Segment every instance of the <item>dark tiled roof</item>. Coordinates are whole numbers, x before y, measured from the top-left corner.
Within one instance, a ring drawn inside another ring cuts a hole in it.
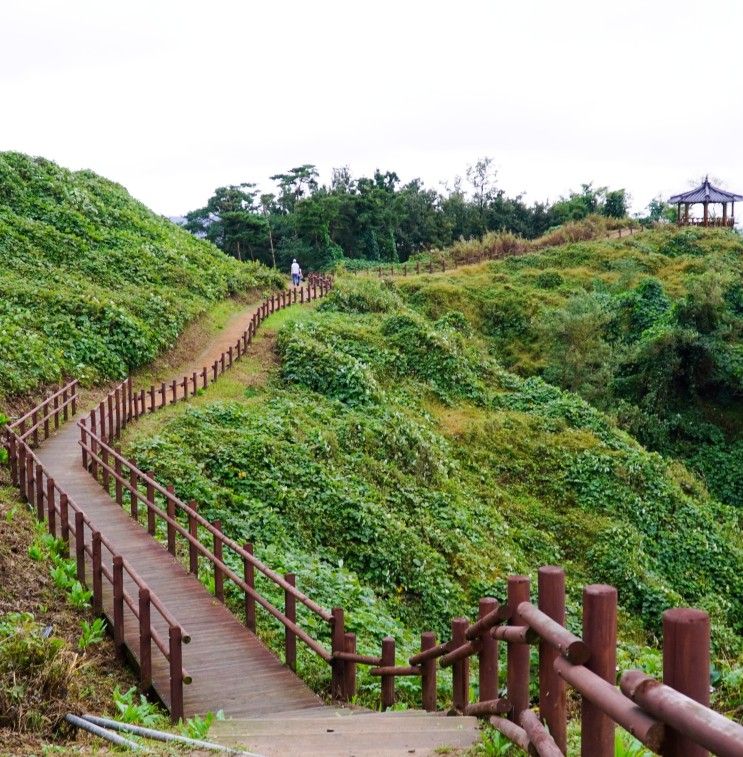
[[[709,202],[718,203],[738,201],[743,200],[743,195],[737,194],[720,189],[710,184],[708,178],[698,187],[687,192],[672,196],[667,202],[674,204],[677,203],[698,203]]]

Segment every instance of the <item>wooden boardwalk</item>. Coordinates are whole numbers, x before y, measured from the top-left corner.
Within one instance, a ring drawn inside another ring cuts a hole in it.
[[[78,442],[80,432],[74,423],[70,423],[37,450],[37,456],[58,484],[83,509],[94,525],[130,563],[182,625],[192,641],[183,646],[183,665],[194,681],[184,688],[184,709],[186,716],[222,709],[229,716],[244,717],[319,706],[322,702],[295,674],[286,667],[185,569],[111,498],[82,467]],[[169,681],[167,665],[160,655],[153,655],[153,686],[165,704],[169,706]],[[138,630],[136,621],[126,607],[125,614],[127,647],[136,660],[138,653]],[[111,621],[112,601],[109,584],[104,582],[104,610]],[[136,588],[125,576],[125,588],[133,597],[137,596]],[[167,627],[163,621],[158,631],[167,639]]]
[[[182,668],[192,681],[182,689],[184,717],[222,710],[229,719],[216,727],[214,737],[236,747],[259,750],[261,754],[372,755],[434,754],[442,748],[465,749],[479,740],[478,720],[472,717],[441,718],[418,711],[374,713],[356,708],[328,707],[215,597],[120,505],[83,466],[78,425],[70,421],[36,450],[36,455],[47,476],[77,505],[114,554],[121,555],[191,639],[182,646]],[[202,352],[185,375],[192,376],[191,391],[195,391],[198,366],[213,366],[213,380],[217,379],[217,361],[225,368],[225,345],[229,350],[229,365],[233,358],[232,340],[240,334],[233,323]],[[188,382],[179,377],[140,397],[139,411],[155,409],[189,397]],[[170,668],[166,659],[152,650],[152,686],[165,705],[171,710]],[[124,602],[124,648],[139,663],[140,622]],[[114,601],[111,580],[101,582],[102,610],[114,628]],[[158,613],[151,613],[152,628],[162,639],[168,640],[168,622]],[[125,570],[122,589],[137,603],[138,587]],[[91,575],[91,557],[87,557],[86,577]]]

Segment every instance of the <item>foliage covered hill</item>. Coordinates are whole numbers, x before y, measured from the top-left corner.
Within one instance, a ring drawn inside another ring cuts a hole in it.
[[[0,396],[20,393],[72,375],[90,381],[125,376],[131,368],[146,363],[172,343],[187,321],[206,307],[207,302],[254,288],[277,284],[277,275],[255,264],[241,264],[148,210],[121,187],[88,171],[70,172],[49,161],[16,153],[0,153]]]
[[[462,272],[451,278],[426,277],[389,286],[370,279],[342,280],[317,311],[285,326],[279,334],[280,375],[264,389],[246,391],[245,400],[209,403],[181,409],[154,435],[134,441],[134,454],[186,499],[197,499],[208,518],[219,518],[232,537],[255,541],[257,552],[274,565],[297,573],[300,584],[325,605],[342,602],[366,652],[388,632],[410,649],[417,631],[433,628],[445,636],[449,618],[463,612],[473,616],[480,595],[504,596],[504,577],[513,572],[533,573],[541,563],[566,565],[574,621],[582,583],[604,581],[618,586],[629,640],[652,642],[659,630],[661,610],[672,605],[702,606],[712,613],[716,648],[723,655],[740,655],[743,624],[743,542],[737,509],[710,497],[702,482],[680,464],[646,449],[583,399],[533,376],[524,378],[504,369],[495,357],[504,350],[478,319],[484,303],[472,303],[481,287],[506,286],[508,265],[516,272],[529,268],[527,258]],[[602,279],[601,264],[592,274],[587,249],[562,249],[562,255],[583,256],[587,281]],[[548,302],[561,303],[553,288],[541,288]],[[493,307],[518,308],[481,295]]]
[[[564,246],[441,277],[401,281],[398,290],[408,304],[432,319],[454,310],[462,312],[501,364],[523,376],[539,376],[560,387],[577,393],[597,407],[613,413],[620,425],[649,448],[683,460],[704,477],[711,491],[720,499],[743,508],[743,238],[727,230],[671,229],[651,231],[622,241],[592,241]]]

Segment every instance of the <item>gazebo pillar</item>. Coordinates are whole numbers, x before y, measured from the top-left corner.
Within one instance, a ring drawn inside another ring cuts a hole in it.
[[[722,204],[723,214],[722,213],[723,226],[727,226],[727,202],[723,202]]]
[[[684,203],[684,220],[687,225],[688,225],[689,219],[689,215],[690,203],[686,202],[688,203]]]
[[[709,212],[709,204],[706,200],[703,204],[704,209],[703,220],[703,224],[706,228],[708,226]]]
[[[677,203],[677,224],[681,224],[681,202]]]

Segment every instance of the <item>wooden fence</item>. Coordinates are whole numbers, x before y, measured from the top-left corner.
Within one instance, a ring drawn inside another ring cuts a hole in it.
[[[183,685],[191,682],[191,677],[182,664],[182,644],[190,642],[190,637],[157,596],[123,556],[118,554],[105,536],[98,531],[79,505],[63,491],[49,475],[31,447],[31,442],[38,442],[39,431],[42,427],[46,439],[50,435],[49,421],[53,419],[54,427],[59,429],[60,413],[63,421],[76,410],[78,381],[72,381],[4,429],[4,444],[7,449],[12,482],[18,488],[22,498],[35,508],[38,520],[47,522],[49,534],[62,539],[69,557],[75,556],[77,580],[92,593],[91,601],[95,614],[102,615],[105,584],[109,585],[112,598],[112,612],[111,625],[116,652],[123,660],[125,649],[124,626],[124,605],[128,606],[138,623],[138,645],[129,652],[138,661],[141,689],[146,690],[151,687],[153,645],[166,661],[169,669],[171,709],[174,722],[183,716]],[[168,639],[162,638],[156,627],[158,615],[168,628]],[[134,597],[125,587],[125,576],[137,591]]]

